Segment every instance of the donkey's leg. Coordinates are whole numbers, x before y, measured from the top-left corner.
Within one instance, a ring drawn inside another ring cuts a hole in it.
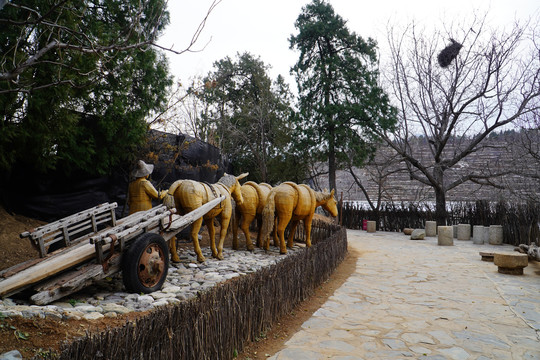
[[[223,247],[228,228],[231,216],[225,210],[221,215],[221,221],[220,225],[221,225],[219,242],[217,248],[217,254],[213,256],[220,260],[224,260],[223,253]]]
[[[305,243],[306,241],[306,246],[309,247],[311,246],[311,237],[310,239],[311,234],[312,222],[313,217],[310,217],[304,220],[304,225],[306,237]]]
[[[198,234],[200,229],[202,225],[203,220],[202,217],[201,217],[192,224],[191,237],[194,247],[194,249],[197,255],[197,261],[200,262],[204,262],[205,258],[202,253],[199,242],[198,238]]]
[[[257,234],[257,238],[256,243],[257,247],[261,248],[263,246],[262,231],[261,233],[262,227],[262,219],[258,218],[257,219],[257,227],[258,231]]]
[[[279,214],[277,226],[277,232],[280,242],[280,254],[285,254],[287,253],[286,244],[284,236],[285,229],[289,222],[291,218],[292,214],[288,214],[286,213],[284,214]]]
[[[171,258],[171,260],[173,263],[177,263],[181,262],[177,252],[177,240],[176,236],[173,236],[169,241],[169,246]]]
[[[233,237],[232,242],[232,247],[234,250],[238,250],[239,246],[238,241],[238,230],[240,222],[243,221],[243,216],[241,220],[241,215],[238,206],[236,206],[235,212],[233,217],[232,220],[232,233]]]
[[[289,237],[288,239],[287,246],[288,248],[292,248],[293,246],[294,237],[297,226],[299,222],[300,221],[296,220],[292,222],[290,229]]]
[[[278,218],[276,217],[274,221],[273,236],[273,243],[275,247],[279,247],[279,242],[277,230],[278,222]]]
[[[207,218],[209,219],[205,219],[205,224],[207,227],[209,235],[211,251],[214,258],[217,258],[217,252],[215,242],[215,235],[214,218]]]
[[[249,227],[251,223],[254,219],[254,215],[250,214],[245,214],[242,218],[241,224],[240,226],[243,231],[244,235],[245,235],[246,245],[247,250],[252,251],[254,250],[254,246],[251,240],[250,236]]]

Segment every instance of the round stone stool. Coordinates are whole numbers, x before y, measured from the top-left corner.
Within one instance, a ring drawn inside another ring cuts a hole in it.
[[[376,230],[376,222],[374,221],[367,221],[367,232],[370,233],[374,233]]]
[[[494,255],[494,264],[498,266],[498,271],[499,273],[515,275],[523,275],[523,268],[528,266],[528,256],[525,254],[513,252],[495,252]]]
[[[469,224],[458,224],[457,233],[457,240],[470,240],[471,232],[471,225]]]
[[[451,226],[438,226],[438,245],[443,246],[452,246],[453,244],[453,227]]]
[[[484,226],[480,225],[476,225],[474,226],[473,227],[473,244],[482,244],[484,243],[485,235],[486,228]]]
[[[436,221],[426,221],[425,226],[425,228],[426,236],[431,237],[432,237],[436,236],[436,232],[437,228]]]
[[[489,229],[489,243],[492,245],[501,245],[503,242],[503,232],[502,225],[491,225]]]

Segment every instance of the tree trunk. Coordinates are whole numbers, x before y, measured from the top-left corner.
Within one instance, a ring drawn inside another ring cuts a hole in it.
[[[336,184],[336,170],[335,147],[335,142],[334,133],[331,129],[329,132],[329,137],[328,141],[329,145],[328,154],[328,160],[329,182],[329,192],[334,188],[336,194],[338,192]]]
[[[446,200],[446,195],[444,191],[439,187],[435,187],[434,190],[435,190],[436,206],[435,215],[436,221],[438,226],[443,226],[447,225],[447,221]]]
[[[444,188],[444,171],[441,165],[437,163],[434,168],[433,172],[433,176],[435,184],[432,183],[435,193],[436,206],[435,209],[435,219],[438,226],[443,226],[447,225],[446,197],[446,194]]]

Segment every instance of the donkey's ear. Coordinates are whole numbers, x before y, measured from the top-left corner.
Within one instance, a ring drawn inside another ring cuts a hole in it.
[[[250,174],[248,173],[244,173],[236,177],[237,180],[240,180],[248,176]]]

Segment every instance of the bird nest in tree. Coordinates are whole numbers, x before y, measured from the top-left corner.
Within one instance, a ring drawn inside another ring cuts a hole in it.
[[[451,44],[445,47],[438,55],[437,59],[440,66],[444,68],[448,67],[450,64],[457,56],[463,45],[459,43],[454,40],[455,39],[450,39],[451,43]]]

